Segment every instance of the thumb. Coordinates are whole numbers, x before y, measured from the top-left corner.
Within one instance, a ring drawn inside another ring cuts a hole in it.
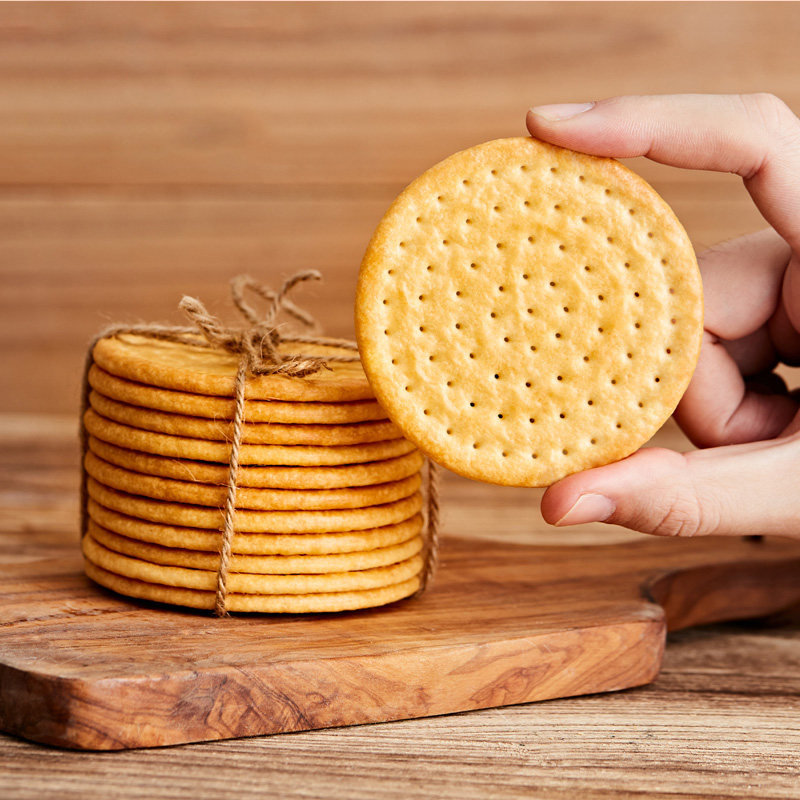
[[[541,507],[545,520],[557,526],[602,521],[657,535],[672,536],[772,534],[800,537],[800,494],[796,491],[800,480],[800,435],[780,439],[695,451],[685,455],[659,448],[644,449],[617,463],[571,475],[552,485],[543,496]]]

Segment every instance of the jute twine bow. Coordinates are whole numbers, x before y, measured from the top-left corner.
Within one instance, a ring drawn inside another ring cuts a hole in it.
[[[93,363],[93,347],[103,338],[125,333],[185,344],[196,347],[225,350],[240,357],[234,384],[234,414],[220,550],[214,614],[227,617],[227,583],[235,523],[237,479],[245,409],[245,391],[248,375],[279,375],[303,378],[328,368],[330,362],[360,362],[359,356],[284,354],[280,350],[283,343],[328,345],[357,352],[357,346],[353,341],[316,336],[288,335],[280,333],[277,318],[284,311],[313,332],[319,331],[314,317],[293,303],[286,295],[298,284],[312,280],[321,280],[321,274],[316,269],[297,273],[285,281],[277,292],[246,275],[238,276],[230,281],[232,301],[248,325],[240,328],[227,327],[196,298],[184,296],[178,305],[192,324],[188,326],[172,326],[153,324],[109,326],[96,335],[89,345],[84,366],[81,409],[81,443],[82,463],[88,449],[88,434],[82,419],[89,406],[89,371]],[[428,458],[427,467],[427,528],[426,561],[418,595],[431,583],[437,566],[439,513],[436,465]],[[83,467],[80,497],[81,536],[86,534],[88,519],[88,475]],[[262,317],[244,298],[248,289],[268,303]]]

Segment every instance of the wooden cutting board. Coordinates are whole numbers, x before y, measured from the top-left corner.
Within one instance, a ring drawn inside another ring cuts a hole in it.
[[[219,620],[203,614],[129,600],[95,586],[83,576],[80,557],[48,558],[5,566],[0,572],[0,729],[29,739],[62,747],[105,750],[155,746],[418,717],[627,688],[651,682],[659,672],[667,629],[770,614],[800,602],[800,542],[786,539],[651,540],[597,547],[533,547],[445,538],[436,586],[422,597],[379,609],[334,615],[240,616]]]

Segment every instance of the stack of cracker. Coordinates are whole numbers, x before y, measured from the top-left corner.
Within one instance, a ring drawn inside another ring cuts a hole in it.
[[[245,385],[244,420],[236,474],[235,512],[227,579],[227,610],[282,613],[335,611],[378,606],[410,596],[419,588],[424,565],[420,485],[423,456],[395,427],[375,399],[358,360],[350,363],[336,363],[310,376],[250,375]],[[83,546],[87,576],[103,586],[128,596],[198,608],[214,608],[230,460],[235,378],[241,358],[234,353],[199,345],[124,333],[100,339],[93,348],[85,426],[86,513]],[[334,346],[303,344],[301,352],[323,358],[346,352]]]

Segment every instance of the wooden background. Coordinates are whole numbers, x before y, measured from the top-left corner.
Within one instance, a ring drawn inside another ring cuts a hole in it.
[[[360,5],[197,3],[0,3],[0,354],[0,530],[26,534],[31,552],[77,540],[77,457],[75,441],[78,378],[85,340],[108,320],[179,320],[174,307],[184,291],[227,311],[225,281],[242,270],[272,282],[299,268],[319,267],[327,284],[307,293],[309,304],[335,336],[350,333],[355,272],[372,229],[397,191],[422,170],[455,150],[492,137],[523,134],[525,110],[532,104],[597,98],[621,93],[773,91],[800,112],[799,4],[798,3],[431,3]],[[681,632],[670,637],[662,676],[645,689],[401,723],[116,754],[73,753],[43,748],[0,735],[0,797],[7,798],[175,797],[476,798],[526,797],[797,798],[800,779],[800,613],[770,624],[748,623]],[[447,475],[442,491],[446,533],[542,544],[627,541],[632,533],[595,524],[567,532],[545,527],[537,510],[538,492],[476,485]],[[673,205],[699,248],[764,225],[736,177],[685,172],[643,163],[635,165]],[[0,558],[21,563],[31,556],[10,545],[20,537],[0,536]],[[661,445],[686,446],[673,425],[656,437]]]
[[[82,351],[90,335],[109,321],[179,320],[175,305],[185,291],[226,310],[226,280],[243,270],[271,283],[300,268],[319,267],[327,283],[305,294],[331,335],[349,334],[356,269],[374,226],[398,190],[421,171],[457,149],[494,137],[523,134],[525,113],[530,104],[598,98],[623,93],[772,91],[800,110],[799,8],[796,3],[413,3],[409,4],[125,3],[0,3],[0,340],[3,360],[0,410],[75,413]],[[736,177],[682,172],[644,163],[637,166],[674,206],[699,248],[763,225]]]

